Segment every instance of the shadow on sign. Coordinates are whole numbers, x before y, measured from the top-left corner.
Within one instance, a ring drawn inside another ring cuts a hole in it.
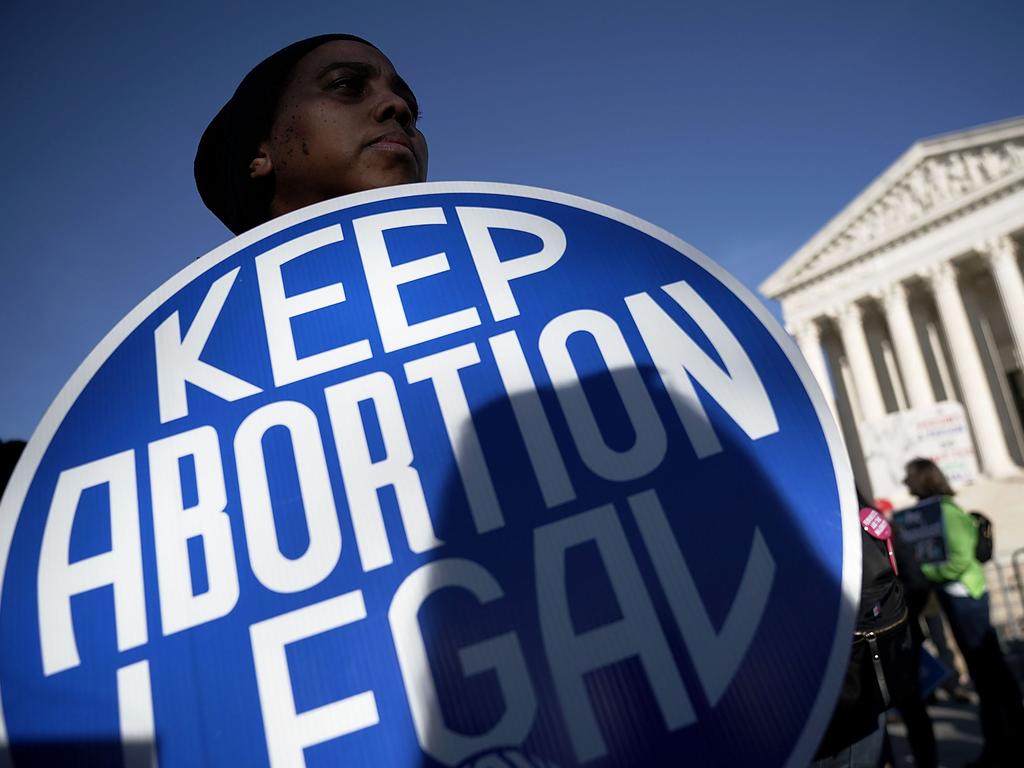
[[[426,768],[445,765],[467,768],[548,768],[572,765],[666,765],[686,754],[698,764],[783,765],[807,722],[834,638],[839,570],[819,562],[799,520],[792,519],[791,504],[764,472],[754,443],[711,402],[708,408],[723,450],[699,460],[656,370],[642,367],[639,372],[659,423],[646,433],[633,427],[641,408],[630,410],[617,386],[619,371],[586,377],[578,387],[530,391],[474,409],[474,422],[457,445],[480,444],[500,504],[502,527],[486,533],[466,532],[465,522],[486,495],[457,469],[472,464],[468,454],[455,461],[436,526],[445,554],[421,569],[418,647],[402,649],[410,632],[393,631]],[[600,435],[584,429],[588,412]]]

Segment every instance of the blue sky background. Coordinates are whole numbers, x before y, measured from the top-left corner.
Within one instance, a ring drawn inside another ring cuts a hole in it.
[[[697,246],[753,288],[917,139],[1024,114],[1024,4],[1017,2],[627,2],[392,2],[340,2],[227,4],[183,2],[156,9],[136,3],[7,3],[0,15],[0,89],[4,107],[0,130],[4,177],[0,225],[0,439],[27,438],[67,378],[106,332],[147,294],[192,260],[228,239],[229,232],[204,208],[193,186],[192,163],[197,138],[245,72],[261,58],[295,39],[332,30],[357,33],[379,44],[418,93],[431,150],[431,179],[500,181],[548,187],[608,203],[654,222]]]

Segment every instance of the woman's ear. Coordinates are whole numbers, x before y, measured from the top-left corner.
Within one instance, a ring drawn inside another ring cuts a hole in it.
[[[256,179],[268,177],[273,171],[273,164],[269,152],[268,141],[262,141],[259,146],[256,155],[249,164],[250,179]]]

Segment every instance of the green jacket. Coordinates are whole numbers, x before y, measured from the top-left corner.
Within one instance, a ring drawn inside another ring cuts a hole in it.
[[[977,528],[972,518],[961,509],[948,497],[944,497],[941,506],[946,537],[947,553],[947,560],[942,563],[921,564],[921,571],[929,581],[941,583],[960,581],[974,599],[980,598],[986,592],[986,583],[982,567],[975,556],[978,534]]]

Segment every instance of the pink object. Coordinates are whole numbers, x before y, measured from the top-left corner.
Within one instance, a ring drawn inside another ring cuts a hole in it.
[[[874,538],[885,541],[888,554],[894,573],[898,574],[898,569],[895,558],[892,542],[893,529],[882,513],[868,507],[863,507],[860,511],[861,524],[865,531]]]

